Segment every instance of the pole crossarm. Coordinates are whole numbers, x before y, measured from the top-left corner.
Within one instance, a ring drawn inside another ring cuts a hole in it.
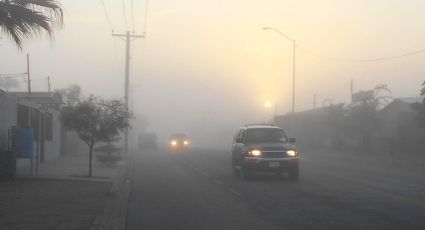
[[[140,35],[134,35],[120,34],[113,33],[112,36],[119,37],[125,37],[129,36],[131,38],[143,38],[146,36]]]

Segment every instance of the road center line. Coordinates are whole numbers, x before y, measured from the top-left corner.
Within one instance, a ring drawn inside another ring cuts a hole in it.
[[[237,191],[231,188],[228,189],[228,190],[235,195],[240,196],[242,195]]]
[[[219,185],[223,185],[223,182],[220,181],[215,179],[214,182]]]
[[[209,177],[210,175],[208,173],[202,172],[201,174],[205,177]]]
[[[263,212],[266,212],[267,210],[267,209],[261,206],[259,206],[258,209]]]

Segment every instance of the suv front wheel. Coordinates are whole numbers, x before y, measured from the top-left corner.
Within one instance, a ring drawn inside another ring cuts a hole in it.
[[[288,176],[289,180],[294,181],[298,180],[299,176],[299,167],[297,166],[295,167],[290,168],[288,172]]]
[[[232,164],[231,164],[233,175],[236,176],[240,175],[240,171],[237,167],[236,169],[236,163],[234,158],[232,155]]]
[[[242,166],[240,170],[240,174],[242,179],[245,180],[250,180],[252,178],[252,174],[253,174],[252,170],[249,169],[243,166]]]

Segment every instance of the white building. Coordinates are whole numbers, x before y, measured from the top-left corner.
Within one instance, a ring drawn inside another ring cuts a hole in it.
[[[35,157],[32,161],[34,171],[37,165],[46,161],[52,159],[61,155],[62,129],[60,121],[60,107],[62,103],[61,95],[57,93],[43,92],[34,92],[30,93],[24,92],[6,92],[2,91],[0,94],[0,147],[6,149],[13,149],[12,142],[13,129],[26,128],[31,128],[33,132],[33,150]],[[17,165],[18,171],[28,168],[31,163],[31,159],[18,158]]]

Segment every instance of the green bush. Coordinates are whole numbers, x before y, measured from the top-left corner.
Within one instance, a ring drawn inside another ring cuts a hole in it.
[[[94,149],[94,152],[97,152],[97,160],[105,164],[114,164],[122,160],[122,157],[120,155],[121,148],[117,147],[113,144],[105,144],[107,145],[100,146]]]

